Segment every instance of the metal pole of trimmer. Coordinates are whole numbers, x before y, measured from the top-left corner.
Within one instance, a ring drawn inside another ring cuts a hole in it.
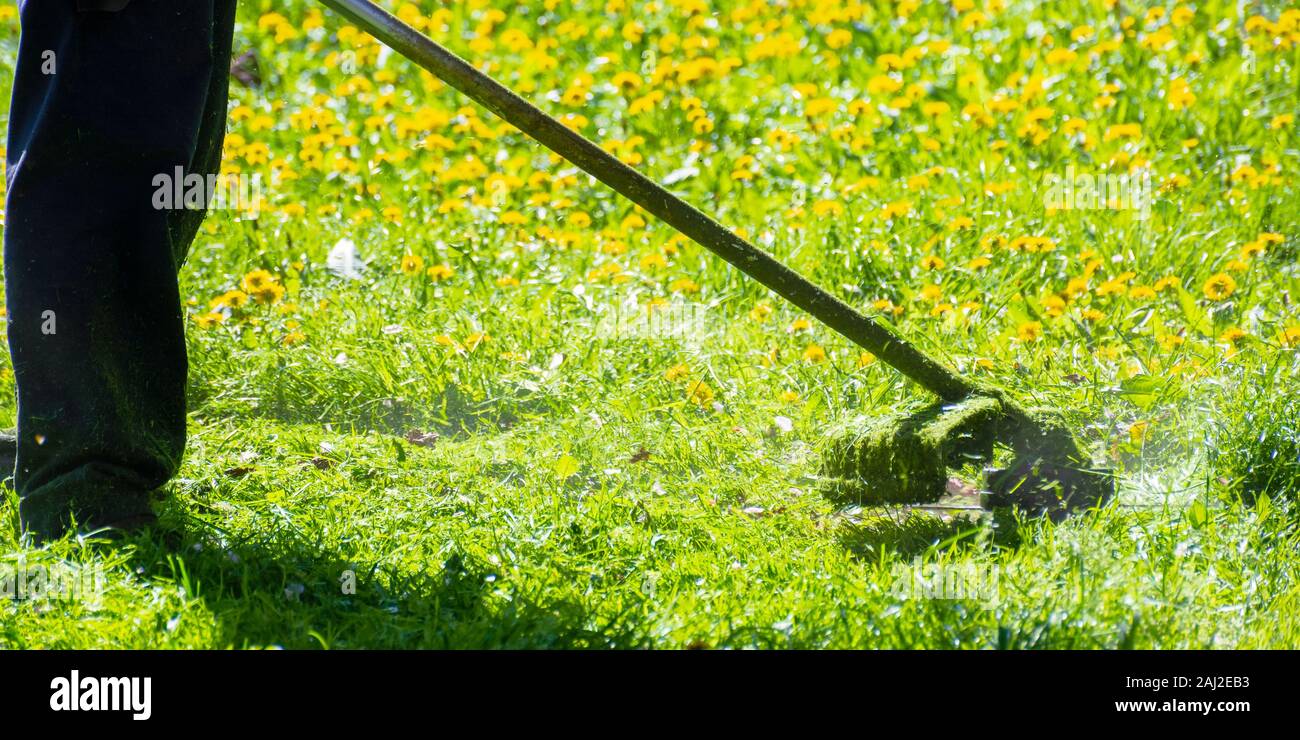
[[[453,87],[671,226],[873,354],[945,401],[955,402],[981,390],[886,328],[819,287],[593,143],[556,120],[447,49],[433,41],[368,0],[320,0],[383,43]]]

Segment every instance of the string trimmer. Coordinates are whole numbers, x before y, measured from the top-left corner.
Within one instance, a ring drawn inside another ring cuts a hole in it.
[[[325,4],[386,45],[492,112],[875,356],[938,397],[939,403],[917,414],[872,420],[863,417],[844,424],[824,450],[826,476],[868,503],[936,501],[943,493],[947,466],[973,458],[992,461],[994,441],[999,439],[1015,452],[1014,462],[1002,469],[987,469],[985,503],[994,506],[1015,506],[1051,515],[1105,501],[1114,491],[1111,472],[1091,468],[1087,456],[1056,412],[1032,412],[1019,405],[1002,389],[962,377],[876,321],[827,292],[480,71],[368,0],[321,0]]]

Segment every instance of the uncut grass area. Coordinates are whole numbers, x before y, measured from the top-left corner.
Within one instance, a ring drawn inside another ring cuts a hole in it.
[[[1067,522],[959,520],[841,505],[822,494],[819,470],[826,430],[849,417],[922,406],[931,399],[893,371],[312,2],[241,2],[224,171],[257,183],[250,196],[212,211],[183,271],[191,367],[188,460],[156,504],[169,534],[110,543],[71,538],[38,549],[19,541],[13,491],[0,502],[0,567],[75,566],[103,574],[99,599],[0,600],[0,648],[322,648],[1233,648],[1300,647],[1300,410],[1293,399],[1298,378],[1300,11],[1285,3],[1236,3],[828,2],[579,1],[382,4],[836,294],[968,375],[1004,386],[1027,405],[1061,409],[1098,463],[1120,472],[1117,500]],[[1049,182],[1068,173],[1149,185],[1148,205],[1052,201]],[[18,38],[16,10],[0,5],[0,98],[6,101]],[[6,353],[0,364],[0,426],[14,423],[13,376]]]

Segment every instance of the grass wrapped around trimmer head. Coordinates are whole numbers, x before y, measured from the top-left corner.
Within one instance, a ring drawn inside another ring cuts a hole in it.
[[[932,503],[944,495],[949,465],[960,462],[963,457],[991,459],[998,424],[1005,413],[1001,402],[994,398],[975,396],[956,404],[935,404],[913,413],[899,413],[882,416],[860,416],[847,420],[830,431],[822,453],[825,493],[833,499],[862,504],[908,503]]]

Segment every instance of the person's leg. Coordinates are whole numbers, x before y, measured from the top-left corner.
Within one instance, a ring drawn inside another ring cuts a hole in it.
[[[176,274],[203,214],[154,208],[155,177],[176,172],[205,174],[219,166],[234,0],[132,0],[118,12],[78,10],[79,0],[27,0],[19,4],[22,30],[10,112],[4,262],[9,342],[18,394],[16,487],[23,526],[41,538],[59,535],[73,516],[84,525],[108,525],[149,515],[148,494],[175,474],[184,448],[186,355]]]

